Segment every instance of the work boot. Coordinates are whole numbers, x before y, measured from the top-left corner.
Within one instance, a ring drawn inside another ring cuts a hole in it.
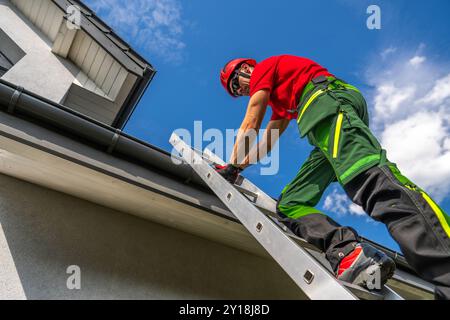
[[[372,290],[378,290],[393,276],[395,269],[395,262],[385,254],[367,243],[360,243],[355,246],[355,249],[342,259],[338,267],[336,276],[338,280],[348,282]]]

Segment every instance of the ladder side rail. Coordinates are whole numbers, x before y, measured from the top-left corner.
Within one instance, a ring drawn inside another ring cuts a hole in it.
[[[268,217],[260,211],[243,195],[224,179],[196,152],[174,133],[170,140],[175,149],[179,152],[184,160],[191,165],[194,170],[216,194],[274,259],[279,264],[310,299],[345,300],[357,300],[356,296],[339,283],[334,276],[330,273],[307,252],[292,240]]]
[[[289,229],[278,220],[279,218],[276,214],[276,201],[255,185],[249,180],[243,177],[235,186],[238,190],[245,194],[245,193],[249,194],[253,203],[259,208],[267,210],[273,222],[281,228],[287,233],[292,236],[296,236]],[[225,165],[225,162],[219,157],[209,150],[201,151],[193,149],[201,156],[205,157],[208,161],[222,165]],[[404,299],[386,284],[382,290],[383,294],[385,295],[385,299],[390,300],[402,300]]]

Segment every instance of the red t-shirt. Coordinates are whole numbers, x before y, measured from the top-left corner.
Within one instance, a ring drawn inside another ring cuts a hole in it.
[[[321,75],[328,76],[333,76],[328,70],[315,62],[306,58],[288,55],[277,56],[271,57],[257,64],[252,74],[250,82],[250,96],[259,91],[264,89],[270,91],[270,98],[269,105],[272,109],[272,115],[271,120],[286,119],[297,119],[297,113],[288,112],[288,110],[296,110],[298,103],[305,86],[314,78]]]

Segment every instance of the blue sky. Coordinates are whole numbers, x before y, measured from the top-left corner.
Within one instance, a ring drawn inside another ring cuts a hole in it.
[[[450,212],[450,53],[448,12],[450,7],[449,1],[379,1],[347,0],[295,1],[239,0],[216,1],[196,0],[187,1],[171,0],[85,0],[87,4],[92,8],[125,39],[154,65],[158,73],[126,127],[126,132],[167,150],[172,150],[167,140],[174,130],[180,128],[192,130],[194,121],[202,120],[204,129],[215,128],[222,130],[239,127],[246,108],[247,98],[231,99],[220,86],[218,74],[226,61],[236,57],[253,57],[259,61],[273,55],[290,54],[308,57],[328,68],[334,74],[359,87],[366,97],[371,113],[373,130],[388,151],[388,156],[397,163],[402,171],[436,198],[446,212]],[[273,197],[277,197],[284,186],[293,178],[311,149],[307,142],[299,138],[294,120],[280,141],[280,171],[276,176],[260,176],[256,166],[245,174]],[[375,223],[347,200],[338,185],[331,185],[318,207],[322,208],[341,224],[353,226],[364,236],[397,250],[397,246],[382,224]],[[376,3],[381,9],[381,30],[370,30],[366,27],[367,7]],[[265,122],[271,117],[269,109]]]

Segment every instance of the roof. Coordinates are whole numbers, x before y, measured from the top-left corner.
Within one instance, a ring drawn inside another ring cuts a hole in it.
[[[135,51],[128,43],[118,36],[115,32],[81,1],[77,0],[42,0],[38,1],[20,0],[10,0],[23,15],[38,29],[47,37],[53,53],[72,62],[79,70],[71,89],[65,96],[65,101],[56,101],[100,120],[113,127],[120,129],[124,127],[156,73],[155,68],[144,58]],[[79,25],[71,24],[70,8],[80,8]],[[103,107],[101,115],[91,102]],[[6,80],[16,79],[23,80],[19,77],[24,71],[20,70],[16,78],[10,77]]]

